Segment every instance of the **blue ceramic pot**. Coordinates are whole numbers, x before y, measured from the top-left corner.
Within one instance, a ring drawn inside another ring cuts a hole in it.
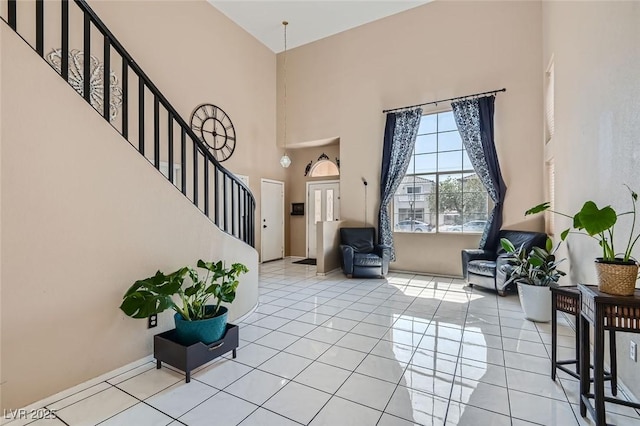
[[[199,342],[201,342],[207,345],[219,340],[224,336],[226,329],[228,309],[221,306],[217,316],[201,320],[190,321],[184,320],[182,316],[178,313],[174,315],[177,337],[183,345],[190,345]],[[216,306],[208,305],[204,308],[206,313],[212,313]]]

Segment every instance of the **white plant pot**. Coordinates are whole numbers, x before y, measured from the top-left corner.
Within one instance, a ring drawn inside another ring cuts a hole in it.
[[[551,292],[549,287],[545,286],[537,286],[520,283],[517,284],[520,302],[526,319],[536,322],[550,322],[552,313],[551,310]]]

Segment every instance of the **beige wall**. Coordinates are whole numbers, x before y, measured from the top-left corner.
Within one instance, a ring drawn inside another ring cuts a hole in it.
[[[286,183],[287,191],[285,203],[285,209],[286,249],[285,253],[289,256],[297,256],[306,257],[307,250],[306,233],[306,225],[307,215],[309,214],[306,196],[306,188],[307,182],[327,180],[338,180],[339,176],[320,178],[312,178],[309,176],[304,176],[305,169],[310,160],[315,165],[319,156],[324,152],[333,161],[340,156],[340,149],[339,145],[329,145],[329,146],[295,149],[287,151],[292,161],[292,165],[287,169],[287,179]],[[305,203],[305,216],[291,216],[291,203]]]
[[[637,74],[640,69],[640,2],[544,2],[543,11],[544,38],[543,65],[538,74],[542,76],[550,59],[554,57],[555,79],[555,111],[556,133],[545,154],[547,158],[554,158],[556,175],[556,204],[559,211],[575,213],[588,198],[600,205],[610,204],[620,212],[630,207],[630,200],[623,184],[627,184],[640,191],[640,176],[637,172],[640,155],[638,140],[640,133],[640,81]],[[571,236],[569,242],[570,278],[573,283],[596,283],[593,261],[599,252],[597,243],[587,237]],[[618,365],[625,384],[640,398],[640,368],[628,358],[629,337],[640,343],[639,335],[626,335],[618,333]],[[616,229],[617,245],[623,244],[624,235],[630,228],[629,220],[621,220]],[[568,225],[556,218],[558,230]],[[636,247],[633,255],[638,258],[640,253]]]
[[[250,188],[256,199],[256,217],[259,221],[260,203],[260,177],[284,181],[287,172],[279,166],[280,151],[276,149],[276,86],[275,54],[205,1],[111,1],[89,0],[91,6],[183,117],[189,121],[192,112],[200,103],[212,103],[222,108],[230,117],[235,127],[237,138],[236,150],[231,158],[222,164],[232,172],[249,176]],[[260,227],[256,227],[256,248],[260,247]]]
[[[317,226],[317,246],[316,250],[317,256],[317,273],[323,275],[330,272],[335,269],[340,268],[341,262],[340,239],[340,229],[348,223],[345,221],[335,221],[331,222],[319,222]]]
[[[2,34],[1,150],[2,322],[2,408],[16,408],[151,354],[151,335],[172,327],[169,313],[161,315],[159,328],[147,331],[145,322],[127,318],[117,309],[124,291],[134,280],[153,274],[158,268],[167,271],[203,258],[219,258],[247,263],[252,271],[242,279],[239,295],[231,310],[232,320],[251,308],[257,299],[257,253],[240,242],[221,233],[87,105],[5,25],[0,25]],[[280,153],[275,147],[275,55],[204,2],[92,2],[92,5],[182,115],[187,117],[198,103],[211,102],[223,107],[235,122],[239,145],[233,158],[224,165],[236,173],[248,175],[259,205],[259,177],[285,178],[278,162]]]
[[[361,176],[369,181],[368,212],[371,220],[377,219],[380,168],[384,122],[383,109],[506,87],[508,91],[497,96],[495,121],[496,143],[504,178],[508,187],[504,217],[506,226],[523,221],[523,212],[542,195],[542,148],[541,26],[541,2],[441,2],[437,1],[289,51],[287,75],[288,91],[288,143],[340,136],[341,164],[342,220],[362,220],[364,199]],[[404,256],[392,268],[460,275],[460,248],[477,247],[478,236],[427,235],[397,235],[397,248],[400,253],[423,253]],[[282,94],[282,53],[278,57],[278,95]],[[278,132],[283,130],[283,113],[278,109]],[[291,22],[289,32],[296,32],[295,22]]]

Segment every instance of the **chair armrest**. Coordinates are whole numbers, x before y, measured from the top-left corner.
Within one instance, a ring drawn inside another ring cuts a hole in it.
[[[507,253],[503,253],[498,256],[496,260],[496,285],[501,284],[507,282],[511,277],[514,267],[511,261],[515,257],[511,254]]]
[[[353,247],[346,245],[340,245],[341,255],[341,265],[344,273],[348,275],[353,274],[353,267],[354,251]]]
[[[391,257],[391,246],[386,245],[382,244],[379,244],[374,246],[374,250],[373,252],[379,256],[384,258],[385,256],[389,258]]]
[[[492,251],[479,249],[465,249],[461,251],[462,269],[464,279],[468,279],[468,272],[467,267],[469,262],[473,260],[496,260],[496,253]]]
[[[392,249],[391,246],[386,245],[382,244],[374,245],[374,253],[378,255],[378,256],[382,258],[382,276],[386,275],[388,272],[389,264],[391,260]]]

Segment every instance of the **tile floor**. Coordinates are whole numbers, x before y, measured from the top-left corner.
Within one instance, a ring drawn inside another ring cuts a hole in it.
[[[315,275],[315,266],[297,265],[287,259],[260,266],[260,302],[257,310],[240,323],[241,346],[236,359],[222,358],[194,372],[191,384],[185,384],[182,374],[170,368],[155,369],[152,361],[47,406],[56,412],[59,419],[37,421],[32,425],[239,425],[412,425],[593,425],[578,415],[578,382],[562,373],[556,382],[549,380],[550,325],[524,321],[517,296],[497,297],[494,293],[467,287],[459,280],[419,275],[390,273],[386,280],[349,280],[337,272],[321,278]],[[640,415],[630,408],[608,404],[608,420],[618,425],[640,425]],[[559,321],[560,357],[571,358],[574,332],[564,317]]]

